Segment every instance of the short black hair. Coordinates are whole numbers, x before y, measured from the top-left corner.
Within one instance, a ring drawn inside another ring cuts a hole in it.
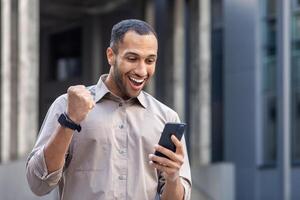
[[[125,35],[128,31],[133,31],[139,34],[140,35],[144,35],[153,34],[157,39],[157,35],[154,29],[147,23],[141,20],[135,19],[126,19],[128,20],[123,20],[113,26],[111,33],[110,46],[116,54],[117,52],[118,54],[118,44],[123,41],[123,39]]]

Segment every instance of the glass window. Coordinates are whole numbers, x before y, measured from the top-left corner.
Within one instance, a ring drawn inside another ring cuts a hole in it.
[[[260,7],[261,7],[261,13],[262,17],[266,17],[275,16],[276,14],[276,1],[278,0],[264,0],[260,2],[262,3]]]
[[[265,38],[264,45],[264,52],[265,56],[274,56],[276,53],[276,28],[277,28],[276,24],[276,20],[274,19],[268,19],[265,24],[265,31],[264,40]]]
[[[264,99],[264,103],[263,107],[264,113],[264,126],[263,133],[264,131],[263,143],[263,150],[264,148],[263,155],[263,163],[261,163],[265,166],[271,166],[275,164],[276,158],[276,143],[277,137],[276,131],[277,117],[276,112],[277,114],[276,105],[276,97],[272,95],[266,95]]]
[[[292,38],[291,65],[292,63],[291,70],[291,74],[292,83],[291,88],[292,86],[291,93],[292,97],[291,98],[292,103],[291,114],[291,120],[292,118],[291,126],[292,134],[291,138],[292,150],[292,162],[295,164],[300,164],[300,29],[300,15],[296,10],[294,14],[293,12],[292,21]]]
[[[293,40],[299,40],[300,38],[300,14],[296,14],[298,15],[294,15],[292,18],[292,30]]]
[[[49,76],[50,74],[50,80],[62,81],[69,80],[73,78],[80,77],[81,75],[81,46],[82,41],[81,38],[82,37],[81,32],[81,28],[76,28],[51,35],[50,38],[51,66]]]
[[[300,0],[296,0],[297,7],[300,7]]]
[[[212,9],[211,15],[212,19],[211,40],[211,55],[212,59],[211,64],[211,74],[212,78],[211,87],[211,97],[212,131],[211,139],[212,143],[212,162],[219,162],[224,160],[224,148],[223,143],[224,143],[223,110],[223,64],[223,20],[222,22],[223,16],[223,11],[222,13],[223,7],[222,0],[213,0],[211,9]]]
[[[296,91],[296,89],[293,93],[292,101],[292,105],[293,109],[291,110],[292,114],[292,144],[292,162],[295,164],[300,164],[300,136],[299,132],[300,128],[300,90]]]
[[[276,4],[277,0],[267,0],[267,15],[275,15],[276,13]]]
[[[275,95],[276,87],[276,57],[274,56],[268,56],[270,57],[265,57],[263,61],[263,72],[264,76],[263,81],[263,91],[265,94],[270,93]]]
[[[262,8],[261,29],[262,55],[261,62],[263,76],[262,81],[262,98],[262,110],[263,120],[262,141],[261,143],[262,147],[261,162],[262,166],[274,166],[276,162],[277,157],[276,146],[277,136],[276,131],[277,125],[276,92],[276,67],[277,63],[276,56],[276,50],[277,46],[276,41],[277,34],[276,32],[277,28],[276,11],[276,0],[264,0]]]

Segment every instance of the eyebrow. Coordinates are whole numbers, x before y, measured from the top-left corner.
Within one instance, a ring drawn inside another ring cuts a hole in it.
[[[125,53],[125,56],[131,55],[140,57],[140,55],[136,53],[132,52],[129,52]],[[156,59],[157,55],[153,54],[150,55],[146,57],[148,58],[151,57],[155,57]]]

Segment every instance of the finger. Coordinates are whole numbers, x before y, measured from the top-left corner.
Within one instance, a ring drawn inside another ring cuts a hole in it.
[[[172,142],[175,144],[176,148],[176,154],[184,155],[183,145],[182,145],[181,141],[179,141],[175,135],[172,135],[171,138]]]
[[[91,96],[87,94],[80,94],[78,97],[82,100],[84,100],[82,101],[88,104],[93,104],[94,102]]]
[[[90,109],[90,110],[94,108],[95,104],[92,100],[91,102],[90,100],[88,108]]]
[[[172,151],[164,147],[159,145],[155,145],[155,150],[165,155],[166,156],[171,160],[175,162],[182,163],[183,161],[183,155],[180,154],[176,155],[177,154]]]
[[[174,154],[174,152],[164,147],[159,145],[155,145],[154,148],[155,150],[163,154],[168,157],[168,158],[172,160],[176,159],[173,154]]]
[[[73,92],[75,90],[84,88],[84,86],[82,85],[73,85],[75,86],[70,86],[67,91],[69,92]]]
[[[154,161],[149,161],[149,164],[153,167],[162,172],[164,172],[168,174],[172,173],[174,170],[173,169],[168,167],[169,166],[164,166],[157,163],[152,162]]]
[[[170,168],[176,169],[180,169],[179,163],[178,165],[177,163],[170,160],[166,158],[154,155],[155,154],[149,154],[149,159],[154,162],[163,166],[166,166]]]

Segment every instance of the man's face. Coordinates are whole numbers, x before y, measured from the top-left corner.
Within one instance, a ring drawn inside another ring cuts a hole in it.
[[[155,71],[155,67],[157,56],[157,52],[158,46],[156,37],[152,34],[146,35],[140,35],[133,31],[128,31],[125,35],[122,42],[118,44],[118,52],[116,55],[110,47],[107,51],[107,56],[113,70],[111,71],[114,84],[112,92],[121,97],[126,99],[133,97],[137,97],[146,84],[153,75]]]

